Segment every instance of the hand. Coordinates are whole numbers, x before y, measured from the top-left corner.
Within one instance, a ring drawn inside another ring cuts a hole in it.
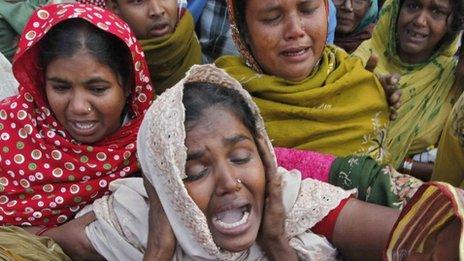
[[[398,74],[389,74],[391,75],[378,76],[379,80],[381,83],[386,95],[388,104],[389,104],[390,108],[390,120],[395,120],[397,117],[397,111],[401,106],[401,90],[398,89],[397,85],[399,81],[400,77]]]
[[[376,75],[382,85],[383,88],[386,95],[388,104],[391,112],[390,116],[390,120],[395,120],[397,117],[397,111],[401,106],[401,91],[397,87],[400,77],[398,74],[391,74],[389,75]],[[376,54],[371,54],[371,55],[365,65],[365,69],[373,73],[377,66],[379,58]]]
[[[143,260],[145,261],[154,260],[172,260],[176,245],[176,239],[173,231],[157,194],[155,190],[144,176],[144,185],[148,195],[150,207],[149,212],[149,232],[146,252],[145,252]]]
[[[43,233],[42,236],[47,236],[51,238],[60,245],[64,252],[74,260],[105,260],[102,256],[97,253],[91,244],[87,237],[85,233],[85,227],[96,219],[94,212],[90,212],[82,216],[74,219],[62,225],[48,230]]]
[[[285,209],[283,204],[282,187],[282,174],[278,172],[275,162],[264,139],[257,140],[257,146],[265,169],[266,187],[265,203],[261,226],[258,237],[258,242],[263,248],[270,260],[280,260],[285,257],[286,260],[297,260],[297,256],[294,250],[291,248],[285,235]]]

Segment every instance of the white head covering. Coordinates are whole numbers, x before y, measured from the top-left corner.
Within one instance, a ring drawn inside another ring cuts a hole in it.
[[[224,260],[253,259],[258,259],[263,256],[256,244],[249,250],[239,253],[233,253],[221,250],[214,242],[208,226],[206,218],[189,195],[182,180],[185,176],[185,169],[187,154],[187,149],[184,144],[186,135],[184,124],[185,118],[185,109],[182,102],[185,82],[202,82],[211,83],[224,88],[236,89],[248,104],[256,120],[258,135],[264,137],[270,151],[272,146],[265,131],[264,124],[257,107],[248,93],[237,81],[233,79],[224,71],[212,65],[193,66],[182,81],[159,96],[148,111],[140,128],[138,137],[137,148],[139,158],[144,174],[156,190],[184,254],[192,259]],[[289,217],[286,223],[286,231],[289,238],[305,232],[319,221],[344,198],[348,197],[350,193],[331,186],[329,190],[310,191],[327,200],[322,204],[318,204],[317,213],[312,209],[294,209],[303,197],[301,194],[297,201],[298,192],[301,185],[299,172],[292,175],[284,175],[287,188],[284,198],[288,211]],[[320,242],[315,245],[326,243],[328,247],[321,247],[326,250],[330,249],[328,257],[336,253],[326,240],[313,234]],[[295,222],[300,216],[311,214],[306,219]],[[313,206],[317,201],[311,196],[310,199],[314,202],[303,202]],[[311,189],[321,184],[311,180]]]

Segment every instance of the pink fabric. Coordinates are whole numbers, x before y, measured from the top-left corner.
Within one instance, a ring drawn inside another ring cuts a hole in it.
[[[329,180],[329,175],[332,164],[336,157],[334,156],[305,150],[301,150],[289,148],[281,148],[277,147],[274,148],[277,160],[278,165],[289,170],[296,169],[300,171],[302,175],[302,179],[310,178],[326,182]]]

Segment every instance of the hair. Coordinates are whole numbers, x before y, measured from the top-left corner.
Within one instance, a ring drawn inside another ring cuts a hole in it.
[[[56,59],[65,57],[66,58],[72,57],[79,51],[84,51],[92,55],[98,61],[102,64],[106,65],[117,75],[121,85],[128,91],[132,84],[132,60],[130,55],[130,51],[123,41],[111,34],[99,29],[92,24],[82,19],[71,19],[60,23],[51,29],[40,42],[39,47],[39,61],[41,66],[46,70],[47,66]]]
[[[203,115],[206,109],[214,107],[219,107],[227,110],[233,113],[244,125],[250,132],[254,138],[258,138],[258,132],[256,124],[256,119],[249,106],[240,93],[236,90],[211,83],[195,82],[190,83],[186,83],[185,86],[183,98],[183,103],[185,107],[185,123],[186,129],[192,128],[195,124]]]
[[[449,26],[449,29],[438,44],[437,49],[441,46],[450,44],[458,33],[462,30],[464,29],[464,0],[450,0],[450,1],[452,8],[452,12],[448,15],[448,19],[452,17],[453,18],[452,22]],[[400,11],[404,4],[405,0],[400,0]]]
[[[235,10],[236,20],[238,32],[240,33],[242,38],[246,39],[246,37],[248,34],[248,29],[246,21],[246,14],[247,0],[236,0],[234,4]]]

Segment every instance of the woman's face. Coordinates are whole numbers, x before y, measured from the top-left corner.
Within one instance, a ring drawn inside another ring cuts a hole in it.
[[[247,0],[245,16],[248,29],[248,43],[255,58],[265,73],[293,81],[300,81],[309,76],[321,56],[324,49],[327,35],[327,17],[324,0]]]
[[[194,201],[205,215],[215,243],[220,247],[227,250],[237,252],[249,248],[256,240],[262,216],[265,187],[265,179],[264,168],[254,140],[250,132],[236,116],[228,110],[216,106],[203,111],[203,115],[187,132],[185,143],[188,149],[186,172],[188,177],[184,180],[187,191]]]
[[[333,0],[337,10],[336,14],[337,18],[337,25],[336,29],[337,33],[345,34],[349,34],[353,33],[360,23],[364,17],[371,6],[371,1],[367,0]]]
[[[50,107],[60,124],[66,129],[70,136],[79,142],[89,144],[97,142],[117,131],[121,125],[122,112],[125,104],[125,93],[116,75],[107,65],[103,65],[91,55],[83,50],[69,57],[58,58],[54,60],[47,66],[46,73],[46,94]]]
[[[398,53],[401,59],[405,62],[413,64],[427,61],[433,54],[438,49],[438,45],[447,32],[452,20],[451,14],[453,5],[452,7],[450,0],[405,0],[401,7],[397,23],[397,31]]]

